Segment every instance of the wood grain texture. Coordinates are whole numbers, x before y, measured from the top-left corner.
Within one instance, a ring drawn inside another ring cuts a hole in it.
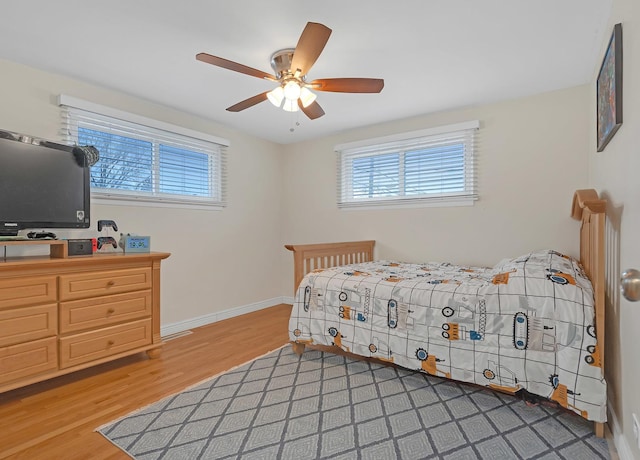
[[[604,375],[605,322],[606,314],[605,292],[606,288],[605,271],[606,260],[605,255],[605,226],[607,202],[599,198],[598,194],[594,189],[576,190],[573,198],[571,216],[575,219],[581,221],[580,234],[580,261],[592,283],[594,290],[596,317],[595,323],[596,327],[597,346],[599,346],[600,366]],[[605,432],[603,423],[594,423],[594,429],[597,436],[603,437]]]
[[[116,359],[163,346],[160,335],[160,261],[169,257],[169,253],[152,252],[137,254],[99,254],[78,258],[57,258],[45,256],[14,257],[0,261],[0,377],[0,393]],[[138,292],[147,299],[147,306],[127,316],[120,313],[131,309],[131,305],[123,301],[122,295]],[[89,314],[93,322],[77,316],[79,311],[86,310],[87,305],[97,308]],[[53,340],[54,344],[40,342],[45,338]],[[140,320],[146,320],[144,325],[135,322]]]
[[[305,275],[313,270],[328,268],[347,264],[367,262],[373,260],[374,240],[331,243],[285,245],[285,248],[293,252],[294,260],[294,293]]]
[[[100,426],[140,408],[266,353],[288,343],[287,327],[291,306],[283,304],[195,329],[192,334],[164,342],[161,357],[150,359],[142,353],[22,388],[0,394],[0,458],[23,459],[49,458],[80,459],[129,459],[126,455],[94,430]]]

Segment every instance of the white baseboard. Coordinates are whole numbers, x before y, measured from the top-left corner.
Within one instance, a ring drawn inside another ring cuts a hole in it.
[[[609,414],[608,425],[620,460],[634,460],[634,456],[630,447],[623,433],[617,416],[611,405],[608,406]]]
[[[290,304],[293,305],[294,301],[294,297],[292,296],[283,296],[282,299],[283,299],[282,303]]]
[[[293,304],[293,297],[282,296],[247,305],[235,307],[225,310],[186,320],[171,324],[161,326],[161,335],[162,337],[181,332],[194,328],[217,322],[219,321],[266,308],[283,303]]]

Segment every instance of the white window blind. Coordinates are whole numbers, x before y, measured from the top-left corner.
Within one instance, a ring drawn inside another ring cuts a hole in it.
[[[91,180],[92,196],[106,199],[159,202],[223,207],[226,203],[225,144],[209,139],[214,137],[204,134],[200,135],[185,129],[131,115],[115,110],[87,103],[89,110],[64,104],[69,101],[83,106],[74,99],[61,97],[62,122],[61,129],[62,138],[69,144],[91,145],[97,148],[100,154],[100,160],[91,167]],[[188,134],[177,132],[186,130]],[[161,127],[150,126],[155,124]]]
[[[464,123],[340,145],[335,148],[338,154],[338,206],[342,208],[380,206],[411,205],[432,203],[456,205],[471,204],[477,199],[475,158],[476,138],[479,121]]]

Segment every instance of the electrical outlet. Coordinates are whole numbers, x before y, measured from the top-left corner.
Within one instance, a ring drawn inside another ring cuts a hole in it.
[[[640,424],[637,417],[635,413],[632,414],[633,422],[633,431],[635,439],[639,449],[640,449]]]

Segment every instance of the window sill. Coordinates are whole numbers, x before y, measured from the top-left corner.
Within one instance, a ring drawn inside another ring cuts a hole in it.
[[[392,209],[415,208],[438,207],[450,207],[473,206],[477,198],[464,198],[453,200],[449,199],[435,200],[413,200],[404,202],[402,201],[392,202],[388,201],[374,202],[371,201],[367,202],[355,203],[351,202],[338,204],[338,208],[344,211],[375,210],[387,210]]]

